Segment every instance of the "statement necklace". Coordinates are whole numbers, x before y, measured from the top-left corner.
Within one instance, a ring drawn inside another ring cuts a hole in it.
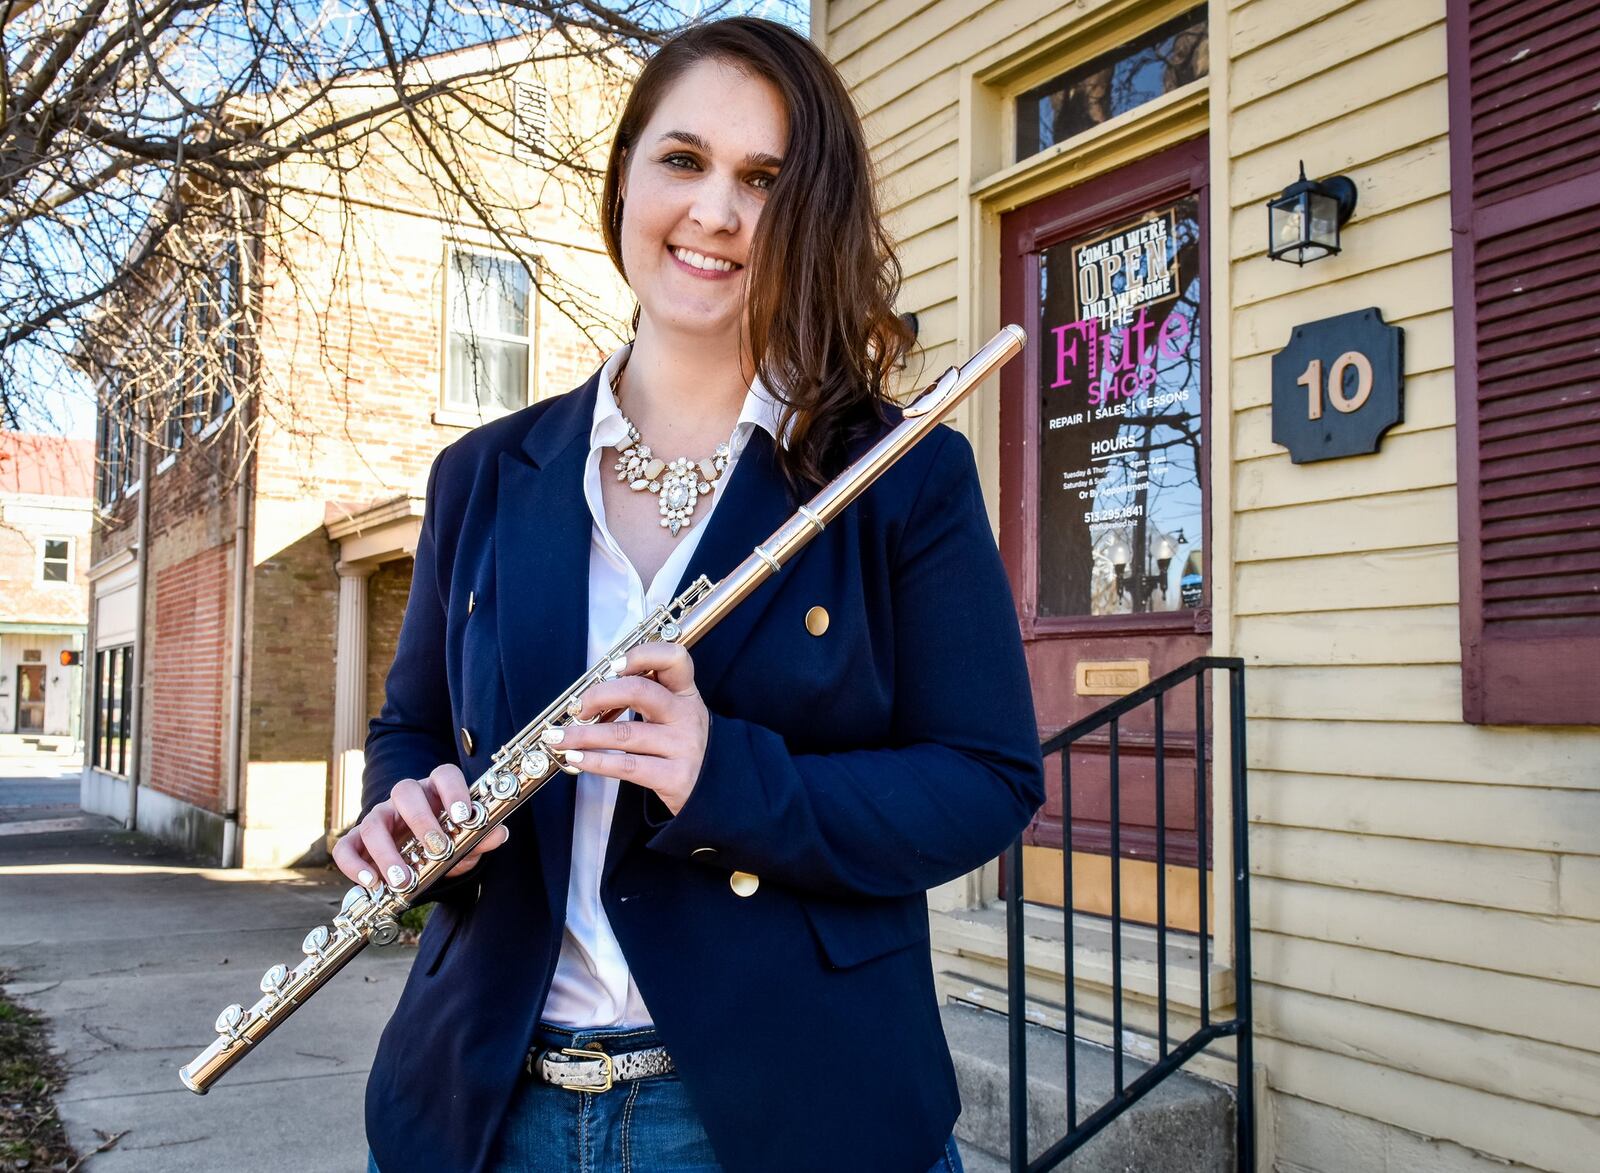
[[[696,463],[683,456],[668,462],[654,455],[631,420],[621,415],[627,430],[627,439],[617,446],[620,459],[614,464],[618,479],[627,482],[631,490],[657,493],[661,517],[659,525],[668,529],[674,538],[690,523],[700,496],[709,495],[729,464],[732,441],[718,445],[712,456]]]

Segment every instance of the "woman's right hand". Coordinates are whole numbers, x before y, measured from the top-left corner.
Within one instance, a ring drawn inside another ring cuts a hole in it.
[[[382,876],[392,888],[405,888],[413,871],[401,854],[396,842],[411,836],[437,851],[450,842],[438,819],[439,812],[450,812],[453,822],[467,819],[470,806],[470,790],[459,767],[443,763],[422,780],[405,779],[395,784],[388,796],[336,842],[332,853],[335,864],[347,878],[369,890],[375,887]],[[446,875],[457,876],[473,868],[483,854],[507,842],[508,829],[502,825],[494,830],[470,852],[462,856]]]

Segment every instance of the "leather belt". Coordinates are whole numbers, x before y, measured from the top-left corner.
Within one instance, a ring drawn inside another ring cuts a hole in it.
[[[592,1046],[588,1048],[534,1049],[529,1052],[525,1065],[527,1073],[542,1082],[569,1090],[596,1093],[610,1090],[615,1084],[675,1072],[675,1066],[665,1047],[654,1047],[609,1055]]]

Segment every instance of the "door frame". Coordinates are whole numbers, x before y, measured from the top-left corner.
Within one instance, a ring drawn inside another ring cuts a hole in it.
[[[1197,472],[1202,480],[1202,606],[1189,611],[1039,618],[1037,600],[1037,553],[1032,529],[1039,488],[1039,472],[1033,449],[1039,426],[1038,387],[1040,344],[1025,348],[1019,360],[1001,368],[999,546],[1016,596],[1024,641],[1078,637],[1183,632],[1210,635],[1212,628],[1212,487],[1211,222],[1208,135],[1202,134],[1076,186],[1043,196],[1004,214],[1013,232],[1001,231],[1001,266],[1009,253],[1023,257],[1011,280],[1000,279],[1002,320],[1030,324],[1038,322],[1038,250],[1087,231],[1135,215],[1135,209],[1194,194],[1201,235],[1199,335],[1205,341],[1201,348],[1201,454]],[[1074,191],[1086,201],[1065,215],[1052,215],[1042,206]],[[1020,403],[1022,411],[1007,411],[1005,404]]]
[[[1076,185],[1040,195],[1000,216],[1000,316],[1033,331],[1039,322],[1039,253],[1047,247],[1127,220],[1151,207],[1193,196],[1201,238],[1196,270],[1200,285],[1197,331],[1201,344],[1199,420],[1201,447],[1195,471],[1201,482],[1202,593],[1199,606],[1187,610],[1041,618],[1038,613],[1039,436],[1041,424],[1040,371],[1045,341],[1036,338],[1017,361],[1002,368],[999,417],[1000,467],[999,545],[1018,606],[1019,627],[1026,645],[1125,637],[1199,636],[1213,648],[1211,599],[1213,586],[1212,317],[1212,223],[1209,134],[1202,133]],[[1076,826],[1062,826],[1062,847],[1033,847],[1031,864],[1054,876],[1061,866],[1038,857],[1039,852],[1068,852],[1074,874],[1088,883],[1074,884],[1075,906],[1083,912],[1110,913],[1104,882],[1113,865]],[[1154,879],[1154,864],[1126,852],[1116,868],[1124,873],[1124,911],[1138,919],[1138,892],[1129,888],[1128,872]],[[1197,875],[1193,864],[1168,862],[1168,875],[1181,886]],[[1204,785],[1210,825],[1216,826],[1214,792],[1209,775]],[[1215,830],[1204,847],[1214,864]],[[1196,761],[1195,768],[1210,773],[1216,762]],[[1193,929],[1180,918],[1170,918],[1171,928]],[[1212,892],[1203,894],[1208,908],[1214,908]]]

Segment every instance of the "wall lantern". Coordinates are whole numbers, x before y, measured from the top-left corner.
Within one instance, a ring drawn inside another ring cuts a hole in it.
[[[1307,180],[1302,160],[1298,180],[1269,202],[1269,258],[1301,265],[1340,252],[1340,230],[1353,213],[1357,202],[1356,183],[1344,176],[1335,176],[1319,181]]]

